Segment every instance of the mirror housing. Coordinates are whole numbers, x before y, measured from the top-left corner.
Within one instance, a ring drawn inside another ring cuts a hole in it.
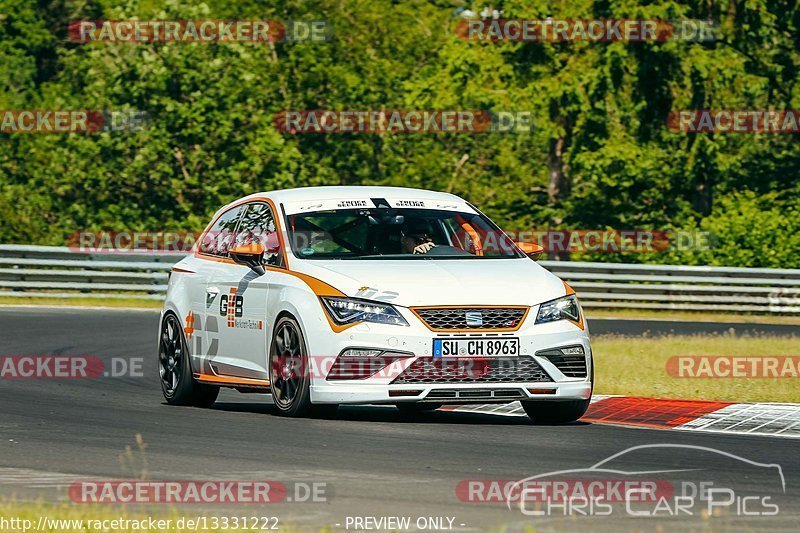
[[[229,250],[230,258],[236,263],[246,266],[250,268],[259,275],[263,275],[265,272],[263,265],[263,258],[265,251],[264,245],[259,243],[246,245],[236,246]]]
[[[528,242],[515,242],[516,246],[532,260],[537,261],[540,257],[544,251],[544,248],[540,245]]]

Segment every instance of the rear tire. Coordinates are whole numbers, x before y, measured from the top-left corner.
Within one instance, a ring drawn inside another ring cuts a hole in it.
[[[205,407],[211,407],[215,402],[219,393],[219,387],[201,384],[194,379],[189,359],[188,344],[185,339],[180,321],[174,314],[170,313],[165,316],[161,326],[161,333],[159,341],[159,372],[162,392],[167,403],[171,405]]]
[[[549,401],[522,401],[521,403],[525,411],[535,424],[561,424],[576,421],[585,413],[589,406],[590,400]]]

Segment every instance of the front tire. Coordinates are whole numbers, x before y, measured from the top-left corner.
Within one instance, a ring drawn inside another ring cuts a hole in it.
[[[585,413],[589,406],[590,400],[547,401],[521,401],[523,408],[527,414],[535,424],[562,424],[578,420]]]
[[[291,317],[281,317],[276,324],[270,349],[270,373],[271,395],[280,415],[290,417],[310,417],[331,418],[335,416],[338,408],[337,404],[312,405],[310,398],[310,371],[307,348],[299,324]]]
[[[162,323],[159,344],[159,372],[162,392],[167,403],[171,405],[205,407],[211,407],[215,402],[219,393],[219,387],[201,384],[195,381],[190,366],[188,348],[180,322],[174,314],[168,313]]]

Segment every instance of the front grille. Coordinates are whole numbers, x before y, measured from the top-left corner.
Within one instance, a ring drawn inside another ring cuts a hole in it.
[[[546,358],[558,368],[566,377],[585,378],[587,375],[586,355],[565,355],[558,349],[536,352],[536,355]]]
[[[503,383],[552,382],[551,378],[532,357],[526,356],[490,359],[440,358],[418,358],[399,376],[391,383],[396,384],[442,384],[465,383]]]
[[[426,324],[431,330],[514,330],[519,327],[528,310],[526,307],[510,307],[506,308],[498,307],[460,307],[456,308],[413,308],[415,312]],[[480,325],[473,320],[468,322],[467,318],[468,314],[474,319],[480,316]]]
[[[521,389],[499,389],[495,390],[471,389],[433,389],[424,399],[424,401],[440,400],[446,403],[449,401],[453,404],[455,400],[462,401],[482,401],[486,402],[503,401],[525,398],[525,395]]]

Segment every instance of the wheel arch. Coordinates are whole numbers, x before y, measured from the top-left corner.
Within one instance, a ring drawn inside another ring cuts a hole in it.
[[[282,309],[277,314],[271,328],[271,333],[267,341],[267,359],[271,358],[271,348],[278,324],[282,318],[288,318],[294,321],[298,326],[307,350],[308,350],[307,334],[302,321],[298,318],[299,314],[288,309]]]
[[[161,331],[168,316],[174,316],[178,323],[179,327],[179,331],[184,347],[187,352],[189,364],[189,369],[191,374],[191,378],[194,379],[195,372],[193,366],[191,344],[186,337],[184,329],[183,323],[177,310],[165,303],[165,307],[162,311],[159,322],[157,342],[158,351],[160,348],[160,341]]]

